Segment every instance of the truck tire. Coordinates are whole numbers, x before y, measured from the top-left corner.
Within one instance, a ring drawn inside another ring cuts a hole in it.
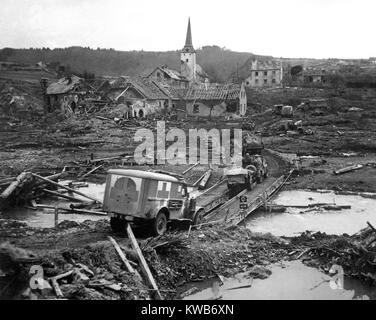
[[[194,218],[193,225],[200,225],[202,223],[203,219],[204,212],[203,210],[199,210],[196,214]]]
[[[125,232],[126,225],[126,221],[125,220],[114,217],[111,217],[110,221],[111,229],[116,233]]]
[[[158,236],[162,235],[166,232],[167,228],[167,217],[165,213],[160,211],[154,220],[152,226],[152,233],[154,236]]]

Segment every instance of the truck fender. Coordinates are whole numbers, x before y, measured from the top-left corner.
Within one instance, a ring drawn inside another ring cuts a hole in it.
[[[198,207],[194,214],[192,221],[193,224],[196,224],[197,221],[198,223],[197,219],[199,216],[200,215],[201,215],[201,219],[200,220],[202,219],[205,214],[205,209],[202,207]]]
[[[153,219],[155,219],[159,212],[161,211],[165,212],[168,220],[170,219],[170,213],[168,208],[164,206],[160,207],[157,207],[148,212],[148,218]]]

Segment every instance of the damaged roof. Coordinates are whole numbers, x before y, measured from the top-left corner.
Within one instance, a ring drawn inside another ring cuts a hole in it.
[[[147,78],[141,77],[121,77],[117,79],[111,86],[112,89],[116,89],[127,88],[132,87],[142,94],[146,99],[157,100],[164,100],[170,98],[161,90],[156,83],[151,80]]]
[[[234,100],[238,98],[240,94],[241,86],[237,84],[198,84],[200,85],[193,86],[189,89],[186,95],[185,99],[188,100]]]
[[[84,80],[74,75],[70,76],[72,77],[67,77],[59,79],[58,81],[51,84],[47,87],[47,89],[46,93],[49,95],[59,94],[63,94],[68,92],[72,90]]]
[[[170,98],[176,100],[184,99],[187,93],[188,89],[189,88],[178,88],[170,85],[166,83],[164,83],[153,81],[158,88],[166,95]]]
[[[182,76],[180,72],[173,69],[169,68],[166,66],[160,66],[153,70],[154,71],[150,73],[149,76],[157,70],[159,70],[161,71],[170,78],[175,80],[182,81],[189,81],[184,77]]]
[[[281,69],[281,63],[280,61],[270,60],[253,60],[251,64],[251,70],[259,70],[276,69]]]

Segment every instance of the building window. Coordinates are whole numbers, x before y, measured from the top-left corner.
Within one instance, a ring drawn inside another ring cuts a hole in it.
[[[255,75],[256,76],[258,76],[258,72],[256,70]]]
[[[199,104],[194,104],[193,109],[193,113],[199,113]]]
[[[264,71],[264,76],[267,76],[268,72],[266,71]]]
[[[273,77],[274,76],[276,75],[276,71],[274,69],[272,72]]]
[[[187,64],[189,61],[189,59],[186,59]]]
[[[264,84],[267,84],[267,79],[264,79]]]
[[[273,85],[274,84],[276,83],[276,79],[273,78],[272,81]]]

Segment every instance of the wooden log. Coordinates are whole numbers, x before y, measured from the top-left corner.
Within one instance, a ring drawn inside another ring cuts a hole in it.
[[[129,272],[133,274],[135,271],[131,265],[130,264],[126,257],[117,243],[111,236],[108,236],[108,238],[114,247],[118,254],[120,258],[126,267]]]
[[[58,192],[46,189],[43,189],[43,192],[59,197],[73,201],[84,202],[86,201],[84,200],[75,198],[71,196],[62,194]]]
[[[57,297],[59,298],[63,297],[63,294],[56,279],[51,279],[51,282],[52,286],[54,289]]]
[[[358,170],[364,167],[364,166],[360,164],[356,164],[358,165],[355,165],[347,167],[337,170],[334,171],[334,174],[337,175],[338,175],[350,172],[357,170]]]
[[[192,184],[193,187],[196,187],[205,176],[206,175],[206,171],[197,181]]]
[[[30,175],[30,173],[26,172],[22,172],[16,179],[16,180],[11,183],[1,194],[0,196],[0,200],[4,201],[5,200],[14,192],[16,188],[26,180]]]
[[[60,214],[74,214],[72,213],[95,215],[103,216],[107,216],[107,213],[105,212],[95,211],[91,210],[77,209],[65,208],[59,207],[59,210],[64,212],[60,212]],[[55,210],[55,206],[49,205],[40,204],[36,204],[32,207],[44,209],[48,209]]]
[[[108,161],[120,159],[126,155],[127,154],[123,154],[121,155],[110,157],[105,158],[93,159],[89,160],[90,163],[95,163],[104,161]]]
[[[190,171],[195,167],[200,164],[199,163],[198,161],[197,163],[191,166],[186,170],[182,173],[184,175]]]
[[[130,239],[132,247],[137,254],[140,263],[141,269],[143,273],[151,287],[154,291],[157,300],[163,300],[163,299],[156,283],[149,268],[140,248],[134,235],[130,225],[128,223],[126,229],[127,230],[128,238]]]
[[[52,280],[56,280],[56,281],[64,278],[70,276],[73,272],[73,270],[71,270],[69,271],[64,273],[50,278],[48,279]]]
[[[86,177],[100,168],[103,167],[103,163],[102,165],[98,166],[95,168],[91,170],[87,173],[82,176],[82,178]]]
[[[59,209],[56,205],[54,215],[54,226],[56,227],[58,224],[58,219]]]
[[[102,202],[81,192],[65,186],[63,185],[48,179],[40,176],[36,174],[32,173],[33,176],[44,181],[53,185],[67,190],[73,193],[75,193],[87,198],[91,200],[96,201],[96,202],[101,203]]]
[[[105,212],[89,210],[81,209],[61,209],[66,211],[68,211],[67,212],[83,214],[87,214],[103,216],[107,216],[107,213]]]
[[[367,222],[368,226],[370,227],[372,231],[376,233],[376,230],[373,226],[368,220]]]
[[[89,208],[89,210],[92,206],[96,204],[96,202],[92,201],[87,201],[89,202],[84,202],[76,204],[74,203],[70,204],[70,208],[73,209],[85,209]]]

